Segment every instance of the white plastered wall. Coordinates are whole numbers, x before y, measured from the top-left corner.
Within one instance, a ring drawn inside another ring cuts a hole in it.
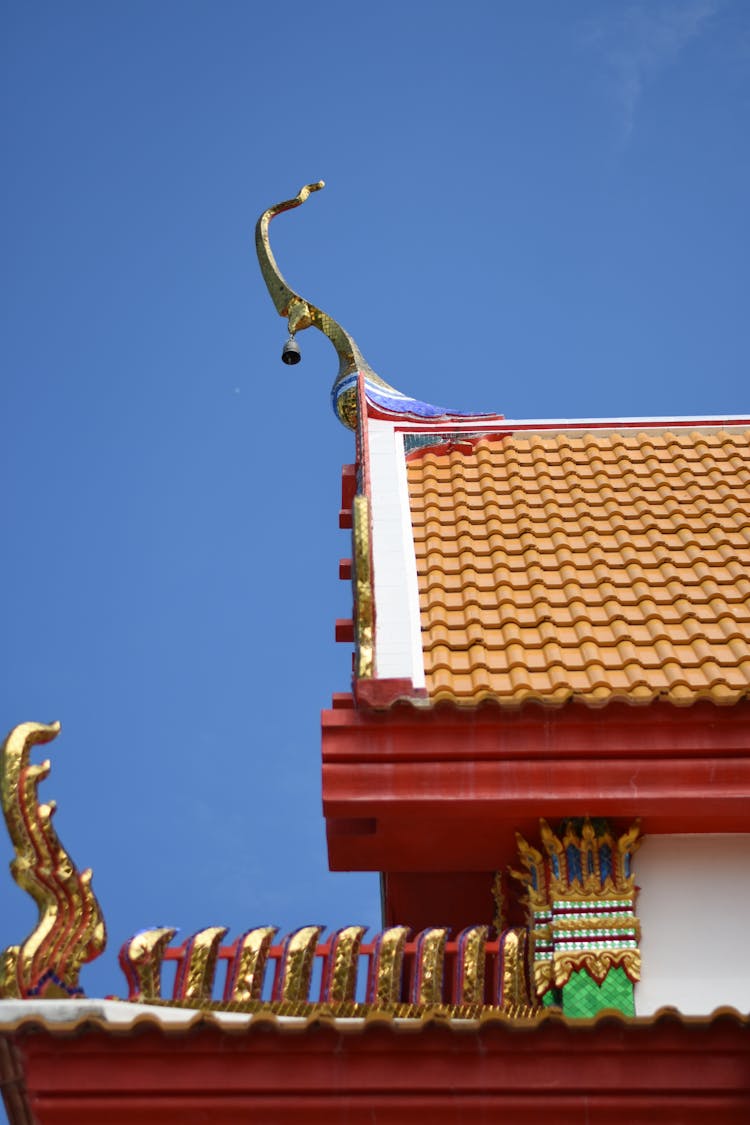
[[[750,1010],[750,835],[673,835],[647,837],[634,859],[636,882],[641,889],[635,909],[642,925],[642,978],[635,991],[636,1015],[648,1015],[664,1006],[674,1006],[684,1014],[709,1014],[717,1007],[729,1005],[744,1013]]]
[[[368,425],[370,464],[370,488],[372,508],[372,540],[376,618],[375,652],[377,678],[409,678],[416,689],[425,685],[416,567],[402,434],[396,432],[393,423],[370,418]]]

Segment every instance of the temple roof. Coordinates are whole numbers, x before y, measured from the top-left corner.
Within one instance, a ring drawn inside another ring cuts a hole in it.
[[[616,699],[644,704],[660,698],[681,706],[703,699],[730,705],[750,693],[750,431],[668,427],[648,430],[511,433],[470,440],[453,447],[419,449],[408,456],[407,474],[417,567],[426,689],[429,700],[471,705],[490,699],[506,706],[529,701],[559,705],[572,698],[596,707]]]
[[[164,1037],[181,1038],[199,1033],[208,1028],[230,1035],[243,1035],[248,1029],[297,1033],[317,1027],[326,1027],[348,1035],[357,1035],[379,1028],[411,1035],[435,1027],[460,1033],[475,1032],[490,1026],[501,1027],[516,1035],[532,1027],[548,1025],[581,1030],[603,1025],[639,1030],[666,1024],[676,1027],[707,1028],[720,1025],[749,1028],[750,1016],[731,1006],[724,1005],[705,1015],[688,1015],[670,1007],[663,1007],[648,1016],[627,1016],[612,1008],[598,1012],[593,1016],[571,1019],[558,1008],[541,1008],[532,1015],[520,1018],[489,1007],[473,1018],[456,1018],[441,1010],[416,1012],[408,1018],[374,1007],[359,1017],[340,1016],[327,1004],[310,1005],[310,1012],[293,1016],[277,1014],[269,1005],[255,1012],[211,1010],[93,998],[78,1000],[0,1000],[0,1037],[21,1034],[35,1034],[68,1039],[98,1032],[117,1038],[133,1037],[147,1030],[159,1031]]]
[[[357,700],[380,709],[399,699],[474,706],[489,700],[508,708],[534,702],[557,707],[572,699],[594,708],[612,701],[733,704],[750,695],[750,436],[747,418],[512,423],[497,415],[453,412],[401,393],[376,375],[349,334],[339,324],[290,288],[279,272],[268,239],[269,222],[322,187],[322,182],[303,187],[296,197],[266,210],[257,223],[256,244],[263,275],[278,312],[287,318],[294,363],[299,358],[293,334],[313,325],[330,337],[340,361],[331,396],[339,418],[358,432],[358,495],[353,509]]]

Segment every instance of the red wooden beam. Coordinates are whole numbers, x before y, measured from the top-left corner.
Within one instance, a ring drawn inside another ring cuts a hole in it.
[[[282,1028],[270,1018],[232,1029],[209,1026],[199,1018],[193,1030],[156,1030],[150,1020],[131,1031],[109,1031],[90,1024],[88,1030],[52,1033],[41,1029],[11,1033],[26,1076],[29,1101],[39,1125],[122,1125],[136,1121],[141,1125],[191,1125],[208,1120],[235,1123],[347,1120],[350,1124],[386,1125],[424,1119],[436,1122],[513,1120],[600,1125],[629,1125],[640,1119],[687,1125],[711,1119],[713,1125],[744,1122],[750,1118],[748,1021],[727,1013],[709,1020],[681,1021],[676,1015],[629,1022],[610,1016],[572,1024],[554,1016],[537,1027],[499,1023],[466,1026],[375,1021],[345,1030],[324,1019],[317,1025]]]
[[[555,711],[533,706],[513,713],[489,707],[474,711],[443,707],[423,711],[403,705],[384,712],[338,709],[323,713],[323,803],[328,826],[329,860],[332,869],[368,869],[386,871],[489,871],[514,858],[502,854],[515,829],[524,831],[542,816],[549,819],[589,815],[627,821],[642,816],[646,832],[745,831],[750,820],[750,704],[726,708],[700,703],[684,710],[661,704],[639,709],[616,704],[595,712],[575,704]],[[368,823],[368,831],[355,831],[358,822]]]

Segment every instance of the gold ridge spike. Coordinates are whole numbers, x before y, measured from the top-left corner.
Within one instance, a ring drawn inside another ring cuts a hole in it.
[[[409,927],[395,926],[382,932],[377,939],[369,970],[368,991],[367,1002],[377,1007],[387,1007],[398,1003],[401,998],[403,962],[406,942],[409,934]]]
[[[336,1004],[353,1003],[355,999],[359,961],[359,953],[365,927],[356,925],[341,929],[331,938],[329,955],[321,993],[328,1002]]]
[[[323,927],[313,925],[300,928],[285,938],[281,973],[274,990],[274,1000],[301,1002],[307,1002],[316,947]]]
[[[347,331],[330,316],[311,303],[305,300],[288,285],[280,271],[270,247],[269,224],[273,218],[304,203],[312,193],[320,190],[325,186],[323,180],[302,187],[296,197],[274,205],[263,212],[256,225],[255,234],[256,250],[262,274],[270,295],[279,314],[287,319],[290,336],[311,326],[321,331],[333,344],[339,359],[339,368],[333,390],[333,398],[338,417],[350,430],[356,426],[356,377],[361,371],[368,381],[388,390],[394,390],[379,377],[367,363],[354,340]]]
[[[236,1002],[257,1001],[261,999],[268,953],[278,928],[272,926],[256,927],[247,932],[238,940],[234,957],[227,979],[224,999]]]
[[[217,961],[221,941],[227,932],[227,927],[211,926],[191,936],[175,980],[174,991],[175,998],[191,1002],[197,1006],[211,1001]]]
[[[420,933],[417,939],[416,962],[414,976],[412,983],[412,1003],[416,1005],[433,1005],[442,1003],[445,946],[448,932],[445,928],[430,928]]]
[[[60,724],[25,723],[13,729],[3,744],[0,761],[0,780],[3,814],[16,854],[10,866],[14,879],[37,903],[39,915],[36,927],[21,945],[6,948],[0,962],[0,995],[7,997],[74,997],[84,995],[77,981],[82,964],[98,957],[106,945],[106,931],[102,913],[91,886],[91,869],[79,872],[59,840],[52,823],[56,803],[38,804],[37,785],[50,773],[50,761],[35,765],[30,764],[30,752],[34,746],[52,741],[60,731]]]
[[[465,928],[458,936],[457,943],[456,1003],[461,1004],[484,1004],[486,955],[486,944],[489,927],[484,925]]]
[[[510,1012],[531,1006],[526,979],[527,931],[523,928],[513,928],[504,931],[501,936],[499,952],[500,964],[499,982],[502,991],[498,999],[503,1009]]]
[[[137,933],[122,946],[119,957],[119,962],[128,982],[130,999],[144,1002],[161,999],[161,968],[166,948],[177,932],[174,928],[161,927]]]

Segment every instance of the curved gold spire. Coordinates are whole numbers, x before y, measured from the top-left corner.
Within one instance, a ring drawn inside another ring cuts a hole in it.
[[[277,215],[300,206],[310,195],[326,186],[322,180],[302,187],[296,197],[276,204],[263,212],[256,225],[255,240],[259,264],[270,295],[279,314],[287,319],[290,335],[311,326],[320,330],[332,342],[339,358],[339,368],[333,390],[334,405],[341,422],[354,429],[356,412],[355,397],[357,388],[350,386],[338,393],[341,384],[346,378],[360,372],[364,373],[369,381],[390,391],[394,390],[376,374],[364,358],[353,338],[337,321],[291,289],[282,275],[270,247],[269,224]]]

